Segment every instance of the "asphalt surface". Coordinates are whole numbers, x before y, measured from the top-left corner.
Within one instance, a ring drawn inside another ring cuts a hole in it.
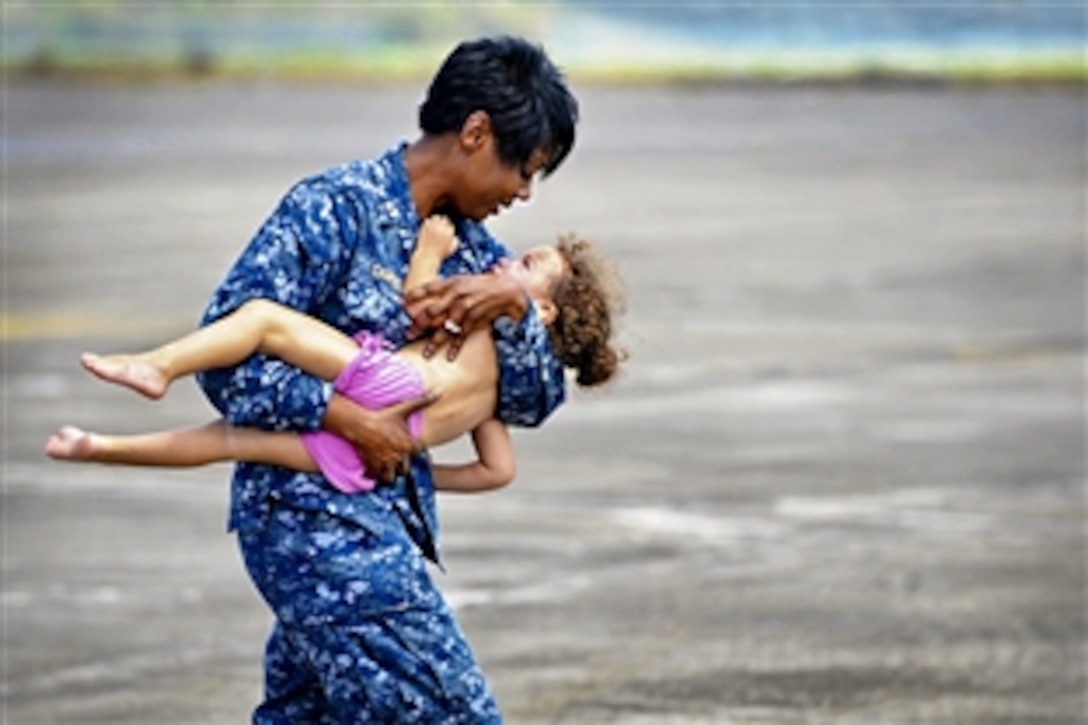
[[[576,395],[542,430],[518,433],[519,480],[501,493],[441,501],[446,574],[435,575],[456,608],[511,723],[1077,723],[1086,722],[1084,108],[1080,92],[1057,89],[585,89],[579,149],[529,205],[496,220],[493,228],[519,249],[572,229],[597,240],[619,259],[631,301],[623,335],[632,355],[620,382],[603,392]],[[121,433],[204,421],[213,414],[192,383],[183,382],[156,404],[89,378],[76,365],[79,351],[143,348],[193,327],[220,276],[287,187],[305,173],[356,156],[371,156],[412,131],[420,89],[264,85],[151,88],[13,85],[6,90],[3,228],[3,722],[10,723],[244,723],[260,692],[260,657],[270,618],[251,588],[226,527],[228,466],[170,472],[55,463],[40,454],[45,437],[62,422]]]

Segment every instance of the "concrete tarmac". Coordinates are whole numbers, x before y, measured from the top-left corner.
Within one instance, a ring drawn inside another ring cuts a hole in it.
[[[602,392],[578,393],[543,429],[518,433],[519,480],[501,493],[441,500],[446,574],[434,573],[460,617],[511,723],[1086,723],[1084,117],[1081,93],[1058,89],[725,88],[625,89],[585,87],[578,149],[529,204],[492,225],[516,249],[574,230],[600,241],[620,262],[631,302],[622,333],[632,355],[620,382]],[[78,352],[138,349],[191,329],[227,267],[288,186],[310,170],[379,151],[412,132],[420,88],[259,85],[148,88],[13,84],[6,90],[3,228],[3,718],[4,723],[244,723],[259,696],[268,613],[251,588],[225,524],[230,467],[169,471],[56,463],[40,454],[47,435],[64,422],[115,433],[204,422],[214,412],[188,380],[155,403],[90,378],[77,365]],[[456,445],[436,455],[457,461],[468,449]]]

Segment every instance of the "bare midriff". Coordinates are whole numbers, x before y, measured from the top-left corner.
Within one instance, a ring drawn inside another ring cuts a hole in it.
[[[428,446],[437,446],[456,438],[494,416],[497,398],[498,369],[494,345],[489,328],[473,333],[466,338],[456,359],[451,362],[447,358],[445,349],[440,350],[427,360],[422,355],[424,341],[415,342],[399,349],[398,354],[407,359],[420,371],[427,389],[440,391],[442,397],[423,411],[422,442]]]

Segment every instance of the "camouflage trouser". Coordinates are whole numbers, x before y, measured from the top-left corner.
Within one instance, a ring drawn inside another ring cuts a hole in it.
[[[378,534],[347,520],[324,513],[275,504],[263,530],[239,533],[240,546],[249,574],[277,617],[265,654],[265,700],[253,714],[254,723],[501,723],[501,716],[486,681],[456,621],[431,580],[424,561],[409,538],[396,526]]]

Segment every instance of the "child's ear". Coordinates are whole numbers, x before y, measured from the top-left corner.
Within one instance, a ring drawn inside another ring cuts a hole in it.
[[[537,314],[545,326],[551,325],[554,321],[558,313],[558,309],[554,302],[550,300],[534,300],[534,304],[537,310]]]

